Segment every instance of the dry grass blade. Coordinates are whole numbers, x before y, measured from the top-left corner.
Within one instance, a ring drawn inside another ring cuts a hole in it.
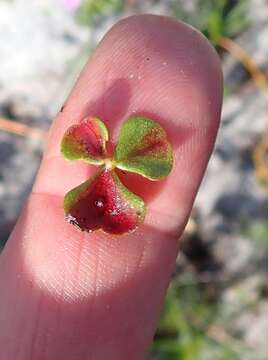
[[[24,136],[31,138],[38,139],[44,141],[47,135],[47,132],[40,129],[31,127],[27,125],[11,120],[3,118],[0,118],[0,130],[8,132],[14,134]]]
[[[238,44],[232,40],[228,38],[220,38],[219,44],[223,49],[227,51],[242,64],[245,68],[250,74],[257,88],[268,97],[268,81],[264,73],[260,70],[258,66],[249,54]]]
[[[249,54],[239,45],[232,40],[227,38],[222,38],[219,43],[221,47],[227,51],[242,64],[245,68],[250,74],[256,86],[265,97],[268,98],[268,80],[265,74],[260,70],[258,66]],[[253,155],[253,159],[256,172],[257,176],[264,184],[268,185],[268,165],[267,161],[268,149],[268,129],[267,129],[255,148]]]

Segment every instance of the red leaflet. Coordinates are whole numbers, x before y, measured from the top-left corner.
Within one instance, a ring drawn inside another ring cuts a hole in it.
[[[116,234],[120,234],[133,231],[137,227],[138,223],[142,221],[144,216],[144,205],[143,200],[136,195],[128,191],[121,182],[115,172],[110,170],[104,169],[92,179],[86,182],[69,192],[66,196],[64,205],[67,220],[76,225],[82,230],[91,231],[101,228],[106,232]]]

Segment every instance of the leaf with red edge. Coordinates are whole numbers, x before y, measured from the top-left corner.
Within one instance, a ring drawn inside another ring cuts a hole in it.
[[[88,117],[81,122],[81,123],[71,126],[66,132],[61,143],[61,151],[64,157],[69,160],[83,160],[88,163],[98,165],[103,164],[103,161],[106,155],[106,143],[109,137],[107,128],[103,122],[99,119],[95,117]]]
[[[121,234],[133,231],[143,220],[145,216],[145,205],[143,200],[135,194],[130,192],[121,182],[115,171],[111,171],[103,168],[90,179],[67,193],[64,199],[64,208],[67,221],[79,227],[82,231],[86,231],[90,232],[102,228],[106,233]]]
[[[123,124],[119,136],[119,140],[115,151],[114,160],[115,166],[123,170],[140,174],[141,175],[152,180],[160,180],[166,177],[171,171],[173,164],[173,154],[171,145],[168,140],[165,130],[156,122],[148,118],[142,117],[131,117]]]

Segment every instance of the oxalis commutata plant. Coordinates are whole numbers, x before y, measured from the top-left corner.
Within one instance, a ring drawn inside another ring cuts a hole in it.
[[[121,234],[134,231],[144,220],[146,212],[146,205],[142,198],[128,189],[121,181],[116,170],[120,169],[125,171],[138,174],[153,181],[161,180],[168,176],[173,167],[173,151],[164,129],[154,120],[144,117],[130,117],[123,123],[119,135],[118,142],[113,151],[110,141],[108,129],[99,118],[89,116],[79,123],[68,128],[63,137],[61,144],[61,152],[66,160],[80,160],[97,167],[96,172],[86,181],[68,192],[64,198],[64,209],[66,220],[83,231],[91,232],[95,230],[101,229],[105,232],[113,234]]]

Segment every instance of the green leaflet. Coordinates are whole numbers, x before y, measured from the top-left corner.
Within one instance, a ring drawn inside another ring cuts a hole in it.
[[[97,165],[101,165],[106,155],[106,143],[109,137],[107,128],[103,122],[97,118],[89,117],[80,123],[72,126],[68,129],[64,135],[63,139],[61,143],[61,151],[65,159],[72,160],[83,160],[88,163]]]
[[[137,173],[152,180],[159,180],[165,178],[171,171],[173,164],[173,156],[171,144],[168,141],[166,133],[162,127],[157,122],[145,117],[131,117],[123,124],[119,135],[119,139],[114,156],[114,161],[117,168],[131,172]]]

